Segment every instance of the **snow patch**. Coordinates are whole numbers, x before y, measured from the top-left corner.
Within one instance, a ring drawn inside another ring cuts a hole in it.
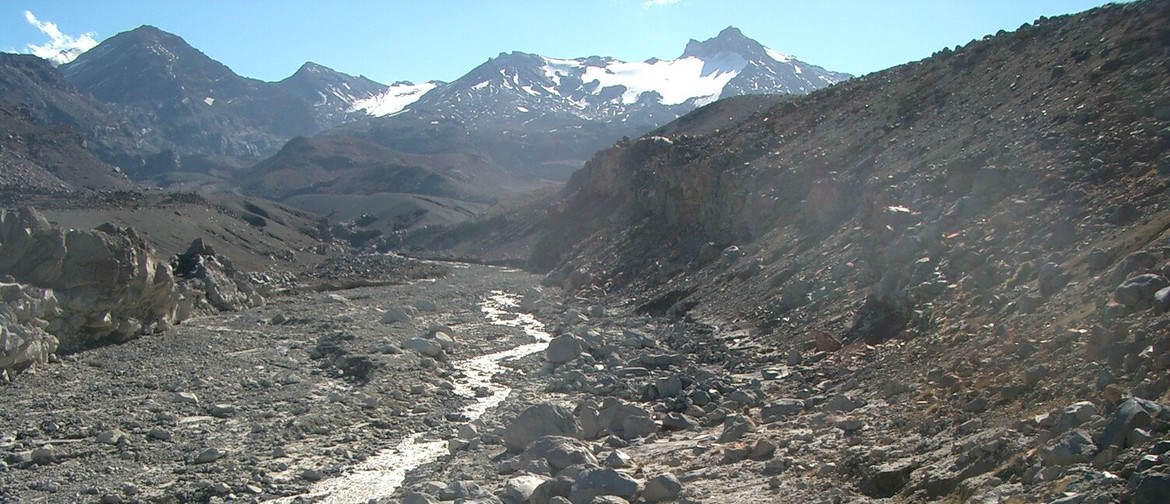
[[[425,94],[438,86],[437,82],[428,82],[417,84],[406,82],[392,85],[384,93],[367,98],[355,101],[348,112],[362,111],[372,116],[382,117],[400,112],[418,100]]]
[[[211,97],[207,97],[202,101],[209,106],[213,105],[215,101],[215,99]]]
[[[781,53],[770,48],[765,47],[765,51],[768,56],[774,60],[781,63],[787,63],[795,59],[791,56]]]

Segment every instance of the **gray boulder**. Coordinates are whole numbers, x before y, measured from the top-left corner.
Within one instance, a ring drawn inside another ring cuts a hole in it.
[[[529,474],[524,474],[508,479],[504,485],[502,499],[505,503],[512,504],[523,504],[528,502],[537,488],[550,478]]]
[[[767,423],[774,422],[801,413],[804,408],[804,401],[799,399],[792,398],[790,399],[782,399],[769,403],[761,408],[761,416],[763,421]]]
[[[1114,412],[1103,430],[1098,436],[1096,444],[1103,448],[1114,447],[1125,448],[1131,431],[1135,429],[1151,427],[1153,418],[1168,416],[1168,412],[1164,407],[1154,402],[1138,398],[1129,398],[1120,404]]]
[[[581,340],[575,336],[570,334],[563,334],[552,339],[549,344],[545,352],[546,360],[555,364],[565,363],[574,360],[582,354],[584,346]]]
[[[1097,447],[1089,434],[1082,430],[1074,430],[1063,437],[1053,447],[1041,451],[1040,456],[1047,464],[1064,466],[1089,462],[1097,451]]]
[[[641,494],[642,499],[650,503],[675,500],[681,494],[682,488],[681,482],[671,473],[664,473],[648,480]]]
[[[574,438],[559,436],[544,436],[528,445],[521,458],[521,463],[526,466],[531,462],[542,461],[546,462],[554,475],[571,466],[582,464],[590,466],[598,466],[598,461],[587,443]]]
[[[610,468],[596,468],[583,470],[577,477],[570,492],[569,499],[573,504],[589,504],[595,497],[610,495],[616,496],[629,500],[639,491],[639,482],[628,475]]]
[[[1155,294],[1160,290],[1170,286],[1170,278],[1157,274],[1142,274],[1130,278],[1121,283],[1115,290],[1113,296],[1114,300],[1120,304],[1132,309],[1144,309],[1152,306]]]
[[[443,349],[441,344],[437,341],[431,339],[421,338],[411,338],[404,341],[403,346],[407,349],[417,352],[422,355],[433,358],[438,358],[443,355]]]
[[[560,405],[546,402],[536,404],[525,409],[508,425],[503,434],[504,445],[509,451],[516,452],[524,451],[530,443],[544,436],[563,436],[575,438],[579,438],[581,434],[581,428],[570,410]]]

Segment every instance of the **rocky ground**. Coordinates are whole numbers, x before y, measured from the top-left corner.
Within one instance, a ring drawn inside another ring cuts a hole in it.
[[[519,328],[486,324],[481,306],[493,291],[521,293],[537,281],[532,275],[481,267],[429,268],[450,273],[408,284],[288,295],[251,310],[190,319],[168,332],[70,355],[26,370],[3,391],[0,415],[3,502],[182,502],[218,500],[265,500],[308,492],[314,481],[331,478],[410,433],[445,429],[455,424],[445,416],[466,400],[451,392],[461,378],[447,362],[532,342]]]
[[[539,276],[486,266],[447,265],[442,276],[401,284],[286,295],[249,310],[190,319],[168,332],[82,352],[28,369],[4,389],[0,411],[3,502],[564,502],[930,502],[1165,502],[1168,478],[1163,475],[1170,411],[1152,401],[1104,393],[1057,408],[1003,407],[997,397],[970,393],[992,385],[969,382],[964,370],[916,369],[913,360],[940,343],[927,338],[878,345],[841,347],[829,337],[812,346],[774,354],[743,346],[746,333],[730,325],[651,318],[614,299],[561,298],[555,290],[535,290]],[[533,354],[506,359],[488,384],[473,383],[474,358],[523,345]],[[1060,362],[1043,362],[1019,378],[1029,386],[1044,382]],[[472,419],[467,406],[492,399],[503,403]],[[421,464],[396,478],[391,473],[415,455]],[[554,337],[546,347],[534,340],[534,327]],[[951,410],[952,395],[971,395],[959,411]],[[1034,354],[1023,343],[1012,352]],[[419,444],[401,443],[419,433]],[[1062,342],[1038,342],[1040,350]]]

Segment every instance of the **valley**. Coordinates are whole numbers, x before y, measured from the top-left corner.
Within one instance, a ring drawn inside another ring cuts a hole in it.
[[[148,26],[116,35],[60,68],[28,55],[0,59],[0,228],[0,502],[593,503],[719,502],[1148,504],[1170,501],[1170,32],[1170,1],[1141,0],[1036,20],[858,78],[799,61],[728,28],[670,60],[622,61],[609,57],[555,58],[519,51],[502,52],[452,82],[381,84],[309,62],[279,83],[242,78],[176,36]]]

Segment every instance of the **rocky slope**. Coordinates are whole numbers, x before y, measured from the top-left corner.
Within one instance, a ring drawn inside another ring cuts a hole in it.
[[[837,494],[841,499],[888,498],[911,501],[1160,501],[1166,498],[1164,405],[1170,402],[1165,340],[1167,211],[1164,202],[1170,163],[1170,69],[1164,64],[1170,51],[1170,7],[1164,2],[1136,2],[1037,22],[791,101],[710,135],[670,132],[622,143],[591,160],[550,208],[529,265],[553,269],[546,281],[623,310],[675,319],[682,333],[668,343],[683,354],[731,372],[764,373],[760,395],[737,402],[749,408],[722,426],[777,424],[754,432],[747,447],[719,443],[726,468],[702,472],[763,483],[775,473],[772,490],[786,496]],[[784,463],[751,457],[769,443],[786,451]],[[697,403],[691,392],[661,405],[682,412]],[[677,463],[698,471],[701,461],[682,456]]]

